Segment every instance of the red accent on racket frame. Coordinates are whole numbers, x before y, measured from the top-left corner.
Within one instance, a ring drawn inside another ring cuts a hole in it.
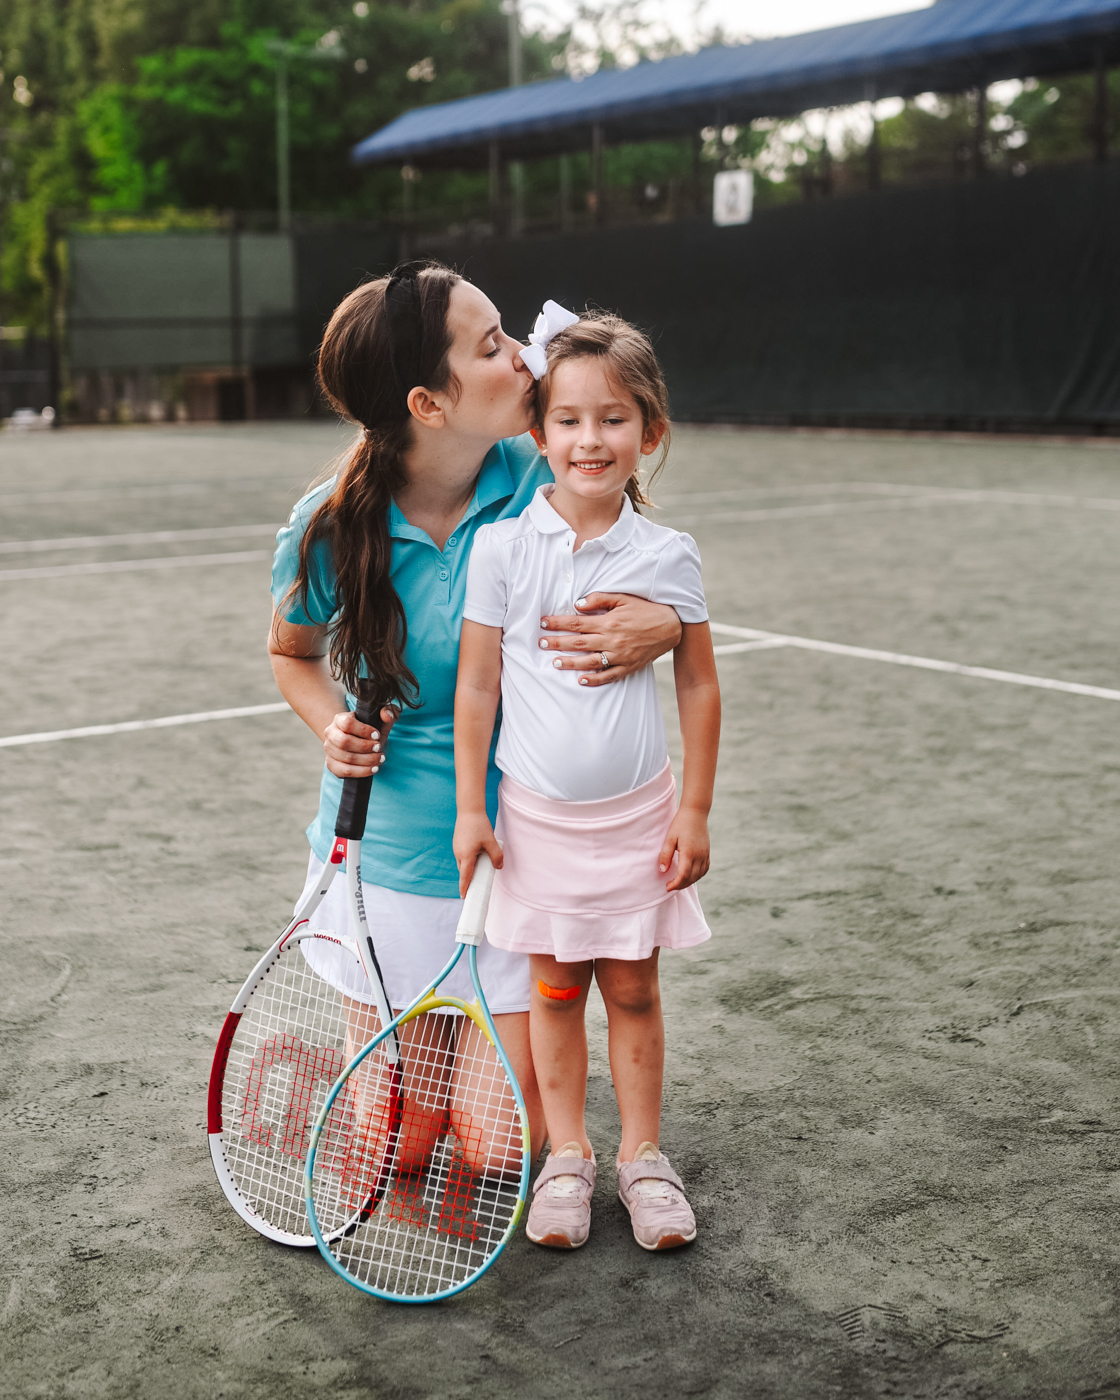
[[[227,1015],[218,1040],[214,1055],[208,1089],[207,1114],[209,1134],[221,1133],[222,1129],[222,1089],[225,1071],[231,1045],[242,1014],[230,1011]]]
[[[347,842],[345,838],[337,838],[332,848],[329,860],[331,864],[337,865],[342,863],[346,856],[347,846]]]
[[[392,1068],[386,1097],[379,1109],[369,1110],[360,1129],[355,1129],[352,1107],[348,1113],[349,1122],[345,1146],[340,1145],[336,1136],[333,1155],[334,1167],[341,1174],[340,1188],[350,1208],[359,1210],[353,1228],[367,1220],[384,1197],[395,1164],[404,1102],[402,1069],[399,1060]]]

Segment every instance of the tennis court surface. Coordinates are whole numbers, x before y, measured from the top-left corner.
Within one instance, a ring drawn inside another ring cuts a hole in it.
[[[658,1257],[637,1249],[612,1184],[617,1128],[600,1003],[592,1002],[591,1128],[601,1167],[590,1244],[575,1255],[537,1250],[520,1235],[481,1283],[453,1302],[420,1310],[379,1304],[343,1286],[314,1253],[286,1251],[255,1236],[231,1211],[211,1172],[203,1107],[213,1044],[233,994],[301,890],[320,767],[315,741],[278,702],[264,653],[271,534],[303,487],[347,440],[333,425],[91,430],[0,438],[0,790],[3,974],[0,984],[0,1221],[0,1395],[26,1397],[601,1397],[1119,1397],[1120,1108],[1118,1104],[1120,735],[1117,580],[1120,557],[1120,445],[681,429],[656,497],[702,547],[726,712],[710,875],[700,888],[714,940],[662,961],[669,1050],[662,1143],[689,1186],[701,1230],[694,1247]],[[9,740],[173,716],[196,721],[27,743]]]

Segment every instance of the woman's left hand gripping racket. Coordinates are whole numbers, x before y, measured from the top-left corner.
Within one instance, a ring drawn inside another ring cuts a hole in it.
[[[494,1261],[515,1230],[526,1197],[530,1165],[529,1124],[520,1088],[501,1044],[478,977],[477,960],[495,871],[482,853],[462,909],[453,958],[429,987],[348,1064],[330,1091],[312,1130],[305,1171],[307,1216],[318,1247],[334,1271],[357,1288],[388,1300],[418,1303],[443,1299],[471,1285]],[[397,1123],[392,1136],[382,1126],[364,1136],[366,1193],[355,1216],[354,1184],[362,1178],[363,1166],[338,1151],[337,1105],[348,1100],[361,1107],[363,1120],[377,1124]],[[466,946],[475,1001],[438,995],[438,988],[458,962]],[[403,1082],[396,1076],[385,1049],[395,1030],[399,1037]],[[398,1083],[403,1087],[403,1110],[396,1120],[387,1105]]]
[[[304,1204],[303,1163],[311,1126],[335,1080],[358,1050],[393,1020],[366,923],[361,885],[360,849],[373,777],[344,779],[332,851],[320,877],[301,902],[288,926],[255,966],[234,1001],[222,1029],[213,1060],[208,1097],[208,1141],[219,1182],[237,1213],[260,1234],[287,1245],[313,1246]],[[311,929],[311,918],[345,865],[352,933]],[[326,1155],[351,1156],[356,1125],[350,1099],[341,1099],[326,1126]],[[400,1068],[396,1034],[383,1035],[382,1058],[399,1090]],[[356,705],[355,716],[366,724],[377,724],[378,706],[365,694]],[[394,1137],[393,1114],[399,1124],[400,1092],[387,1094],[385,1136]],[[363,1179],[362,1203],[378,1186]]]

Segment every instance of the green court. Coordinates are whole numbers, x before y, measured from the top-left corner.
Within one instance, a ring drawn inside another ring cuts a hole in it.
[[[690,1188],[701,1236],[687,1251],[649,1256],[637,1248],[612,1184],[617,1125],[600,1007],[593,1000],[592,1125],[601,1168],[590,1244],[576,1255],[537,1250],[520,1235],[480,1284],[450,1303],[417,1310],[376,1303],[343,1286],[316,1255],[267,1244],[236,1217],[213,1179],[203,1102],[214,1041],[235,990],[300,893],[321,762],[315,740],[289,711],[201,717],[277,704],[265,653],[271,535],[294,500],[348,440],[332,424],[82,430],[0,437],[0,797],[4,966],[0,987],[0,1221],[0,1395],[17,1397],[530,1397],[1118,1397],[1120,938],[1120,670],[1116,630],[1120,519],[1120,443],[681,429],[656,495],[662,521],[690,530],[702,549],[725,703],[711,874],[699,888],[715,937],[700,949],[662,959],[669,1051],[663,1143]],[[5,740],[170,717],[191,721],[28,743]]]

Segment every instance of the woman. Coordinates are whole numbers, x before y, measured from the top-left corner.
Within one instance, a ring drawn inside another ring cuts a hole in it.
[[[534,382],[491,302],[477,289],[444,267],[412,263],[355,290],[336,310],[323,338],[318,373],[327,400],[362,431],[336,475],[301,500],[278,540],[273,573],[274,616],[269,646],[276,681],[285,699],[323,742],[326,758],[319,813],[309,829],[311,881],[329,853],[342,777],[376,775],[361,852],[366,909],[391,1006],[399,1010],[433,978],[451,954],[458,911],[458,875],[452,850],[455,804],[452,719],[467,561],[477,527],[520,512],[550,473],[528,437]],[[559,651],[558,665],[587,670],[591,685],[611,683],[645,666],[679,642],[681,625],[672,609],[621,595],[591,595],[585,616],[542,619],[542,645]],[[535,1157],[543,1141],[543,1117],[529,1050],[529,960],[484,943],[477,956],[480,975],[495,1022],[526,1097]],[[408,1024],[403,1057],[450,1051],[454,1034],[448,1017],[429,1015]],[[406,1103],[414,1160],[400,1165],[420,1167],[440,1132],[444,1107]],[[377,729],[357,723],[348,705],[362,677],[387,704]],[[472,1084],[459,1080],[451,1066],[448,1093],[453,1127],[472,1109]],[[369,1013],[353,1017],[352,1038],[358,1044],[369,1034]],[[491,749],[488,800],[494,815],[498,774]],[[340,986],[338,969],[319,969],[365,1007],[361,989]],[[346,918],[345,906],[321,909],[319,918]],[[465,968],[461,984],[444,984],[451,994],[469,994]],[[394,764],[385,767],[390,729]]]

